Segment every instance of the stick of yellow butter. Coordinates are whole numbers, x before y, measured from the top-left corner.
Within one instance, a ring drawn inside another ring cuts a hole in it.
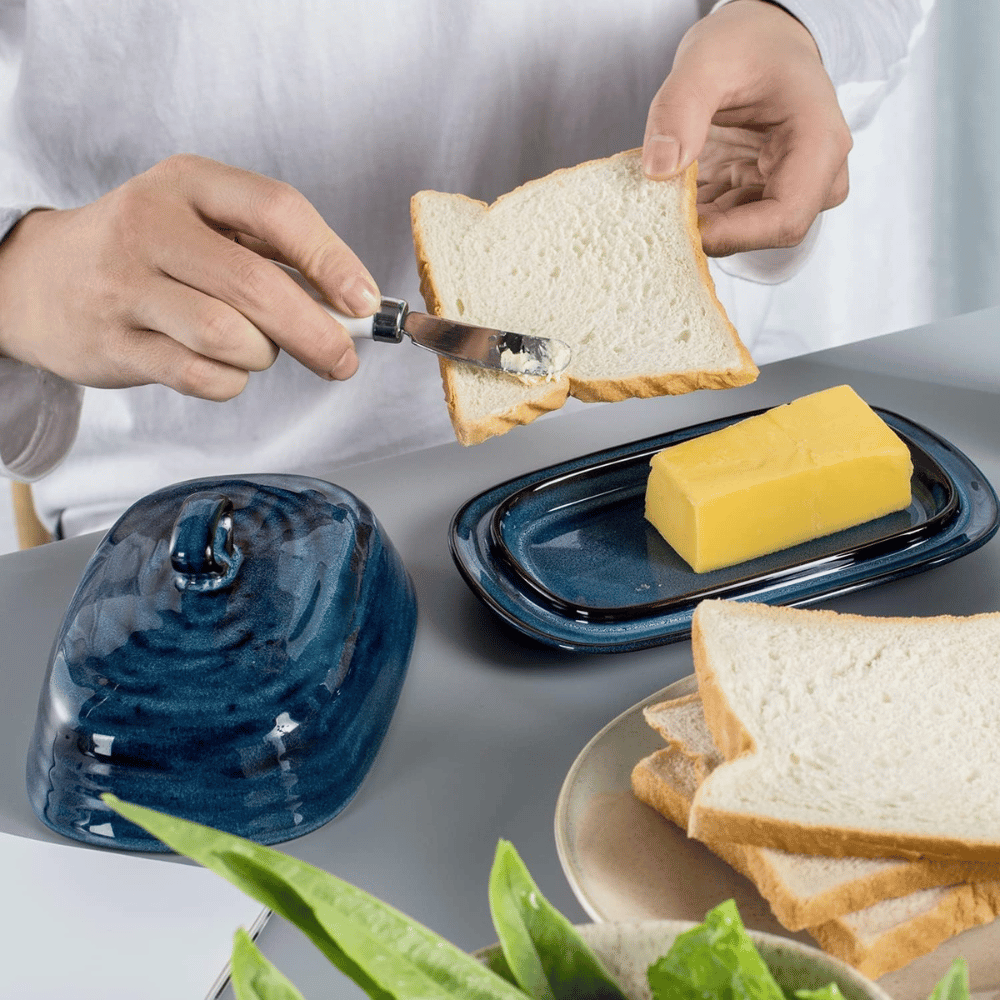
[[[842,385],[800,398],[712,433],[674,445],[653,456],[647,485],[645,516],[676,551],[697,573],[718,569],[817,538],[907,507],[911,499],[912,464],[908,447],[850,386]]]

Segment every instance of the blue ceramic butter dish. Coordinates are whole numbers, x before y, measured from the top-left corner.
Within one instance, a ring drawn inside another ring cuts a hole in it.
[[[56,640],[42,690],[27,766],[28,796],[39,819],[54,831],[89,844],[127,850],[164,851],[164,845],[102,805],[102,792],[268,844],[304,835],[332,819],[356,793],[376,754],[394,712],[412,650],[416,623],[414,587],[399,556],[371,509],[343,488],[310,478],[282,474],[183,482],[151,494],[132,506],[111,529],[88,564]]]

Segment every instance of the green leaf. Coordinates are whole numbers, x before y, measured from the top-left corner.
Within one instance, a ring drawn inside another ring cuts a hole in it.
[[[365,892],[317,868],[282,853],[238,837],[122,801],[107,793],[101,798],[114,811],[151,833],[173,849],[221,875],[241,890],[298,926],[334,964],[375,1000],[517,1000],[524,1000],[524,994],[448,941]]]
[[[955,958],[948,970],[932,991],[929,1000],[969,1000],[969,987],[968,968],[964,958]]]
[[[244,929],[239,928],[234,937],[231,964],[231,980],[237,1000],[303,1000],[302,995],[289,980],[264,957]]]
[[[569,921],[550,904],[541,893],[512,844],[502,839],[498,845],[489,881],[490,908],[502,951],[514,980],[533,1000],[624,1000],[623,994]]]
[[[728,900],[708,912],[704,923],[678,936],[667,954],[649,967],[647,977],[655,1000],[784,1000],[784,995],[744,928],[733,900]]]
[[[501,948],[499,947],[491,947],[485,951],[483,959],[484,963],[496,974],[512,985],[518,986],[517,980],[513,974]]]

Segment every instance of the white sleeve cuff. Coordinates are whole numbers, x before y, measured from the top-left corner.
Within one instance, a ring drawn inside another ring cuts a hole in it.
[[[813,36],[827,71],[835,85],[891,80],[896,66],[906,61],[916,39],[924,30],[936,0],[871,0],[861,5],[855,0],[772,0],[801,22]],[[718,0],[712,7],[713,12],[732,0]]]
[[[725,257],[715,258],[716,265],[726,273],[741,279],[765,285],[775,285],[789,280],[802,268],[811,256],[822,228],[823,212],[814,219],[805,237],[798,245],[786,248],[763,249],[737,253]]]
[[[79,426],[84,390],[79,386],[51,373],[25,365],[11,359],[0,358],[0,472],[8,477],[30,482],[41,478],[54,469],[68,453],[74,441]]]
[[[32,204],[24,204],[26,205],[4,206],[0,207],[0,241],[6,238],[12,228],[29,212],[36,208],[49,207]]]

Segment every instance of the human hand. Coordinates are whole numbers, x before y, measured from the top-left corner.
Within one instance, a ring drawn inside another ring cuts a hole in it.
[[[0,353],[81,384],[111,389],[159,382],[184,394],[222,401],[241,393],[251,372],[269,368],[281,348],[323,378],[344,380],[356,372],[358,362],[352,341],[341,325],[267,257],[294,265],[342,313],[369,316],[379,304],[377,286],[358,259],[327,225],[305,197],[289,185],[204,158],[185,154],[168,158],[89,205],[77,209],[35,211],[22,218],[0,247]]]
[[[695,24],[681,40],[671,71],[652,102],[648,115],[643,152],[643,169],[654,179],[669,178],[698,159],[698,213],[703,245],[707,254],[722,256],[745,250],[794,246],[802,241],[818,213],[843,202],[848,192],[847,157],[853,142],[813,38],[801,23],[779,7],[764,0],[734,0]]]

